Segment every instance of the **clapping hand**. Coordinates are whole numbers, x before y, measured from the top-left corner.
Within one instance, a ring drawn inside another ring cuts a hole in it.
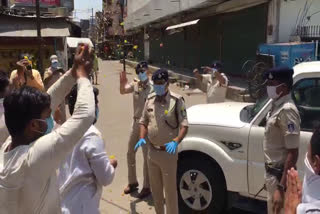
[[[293,167],[291,170],[288,170],[287,177],[287,189],[285,197],[285,206],[284,204],[285,212],[287,214],[295,214],[298,206],[301,202],[302,195],[302,191],[301,182],[299,178],[298,173]]]
[[[93,52],[91,48],[90,50],[88,44],[84,44],[82,43],[80,44],[79,44],[74,58],[74,62],[73,73],[74,77],[78,78],[83,77],[88,77],[91,72],[92,72],[93,62]]]

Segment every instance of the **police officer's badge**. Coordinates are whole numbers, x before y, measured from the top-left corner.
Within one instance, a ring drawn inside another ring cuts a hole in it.
[[[289,123],[288,126],[288,130],[291,134],[292,133],[295,131],[295,127],[293,123]]]
[[[181,113],[183,117],[186,117],[187,113],[185,107],[182,107],[181,109]]]
[[[273,80],[274,79],[274,75],[273,77],[272,73],[269,73],[269,77],[268,75],[269,80]]]

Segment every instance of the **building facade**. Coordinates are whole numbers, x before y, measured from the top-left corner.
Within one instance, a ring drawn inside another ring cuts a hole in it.
[[[257,0],[235,1],[226,1],[218,0],[214,1],[200,0],[188,0],[172,1],[168,0],[162,1],[150,0],[142,4],[131,2],[128,3],[128,16],[125,22],[125,28],[127,33],[139,38],[140,43],[139,46],[144,53],[144,59],[148,59],[152,63],[174,69],[191,75],[194,68],[199,68],[205,65],[209,65],[215,60],[219,60],[223,61],[227,73],[238,75],[242,75],[241,70],[242,65],[248,60],[255,59],[256,51],[259,44],[266,42],[268,14],[268,1]],[[171,30],[167,30],[167,27],[191,21],[197,20],[195,25],[188,25]],[[141,40],[144,41],[141,45]]]
[[[170,0],[137,0],[128,2],[128,16],[125,22],[125,29],[128,34],[136,37],[144,54],[142,58],[150,60],[154,64],[170,67],[181,68],[182,72],[191,74],[193,68],[210,64],[214,59],[223,61],[227,73],[243,76],[242,66],[246,61],[255,59],[258,46],[263,43],[274,43],[304,40],[303,34],[320,34],[320,28],[316,26],[320,19],[320,2],[308,0],[228,0],[182,0],[178,1]],[[187,22],[197,20],[194,25],[185,25],[181,27],[177,27],[173,30],[167,30],[168,27]]]

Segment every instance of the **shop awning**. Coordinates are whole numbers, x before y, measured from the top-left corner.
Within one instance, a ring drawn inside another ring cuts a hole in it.
[[[89,44],[90,47],[93,47],[93,45],[92,41],[88,38],[81,38],[71,37],[67,37],[67,44],[69,48],[77,48],[78,44],[81,43]]]
[[[27,17],[18,17],[2,15],[0,17],[0,37],[37,37],[37,32],[36,19]],[[69,25],[65,19],[57,18],[41,18],[41,31],[42,37],[66,37],[70,35],[69,29]]]

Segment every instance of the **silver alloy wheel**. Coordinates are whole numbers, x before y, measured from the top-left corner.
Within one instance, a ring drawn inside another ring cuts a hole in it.
[[[206,209],[211,204],[212,198],[212,189],[209,181],[207,177],[201,172],[197,170],[190,170],[186,172],[185,172],[181,178],[179,187],[180,191],[181,197],[186,204],[192,209],[197,211],[201,211]]]

